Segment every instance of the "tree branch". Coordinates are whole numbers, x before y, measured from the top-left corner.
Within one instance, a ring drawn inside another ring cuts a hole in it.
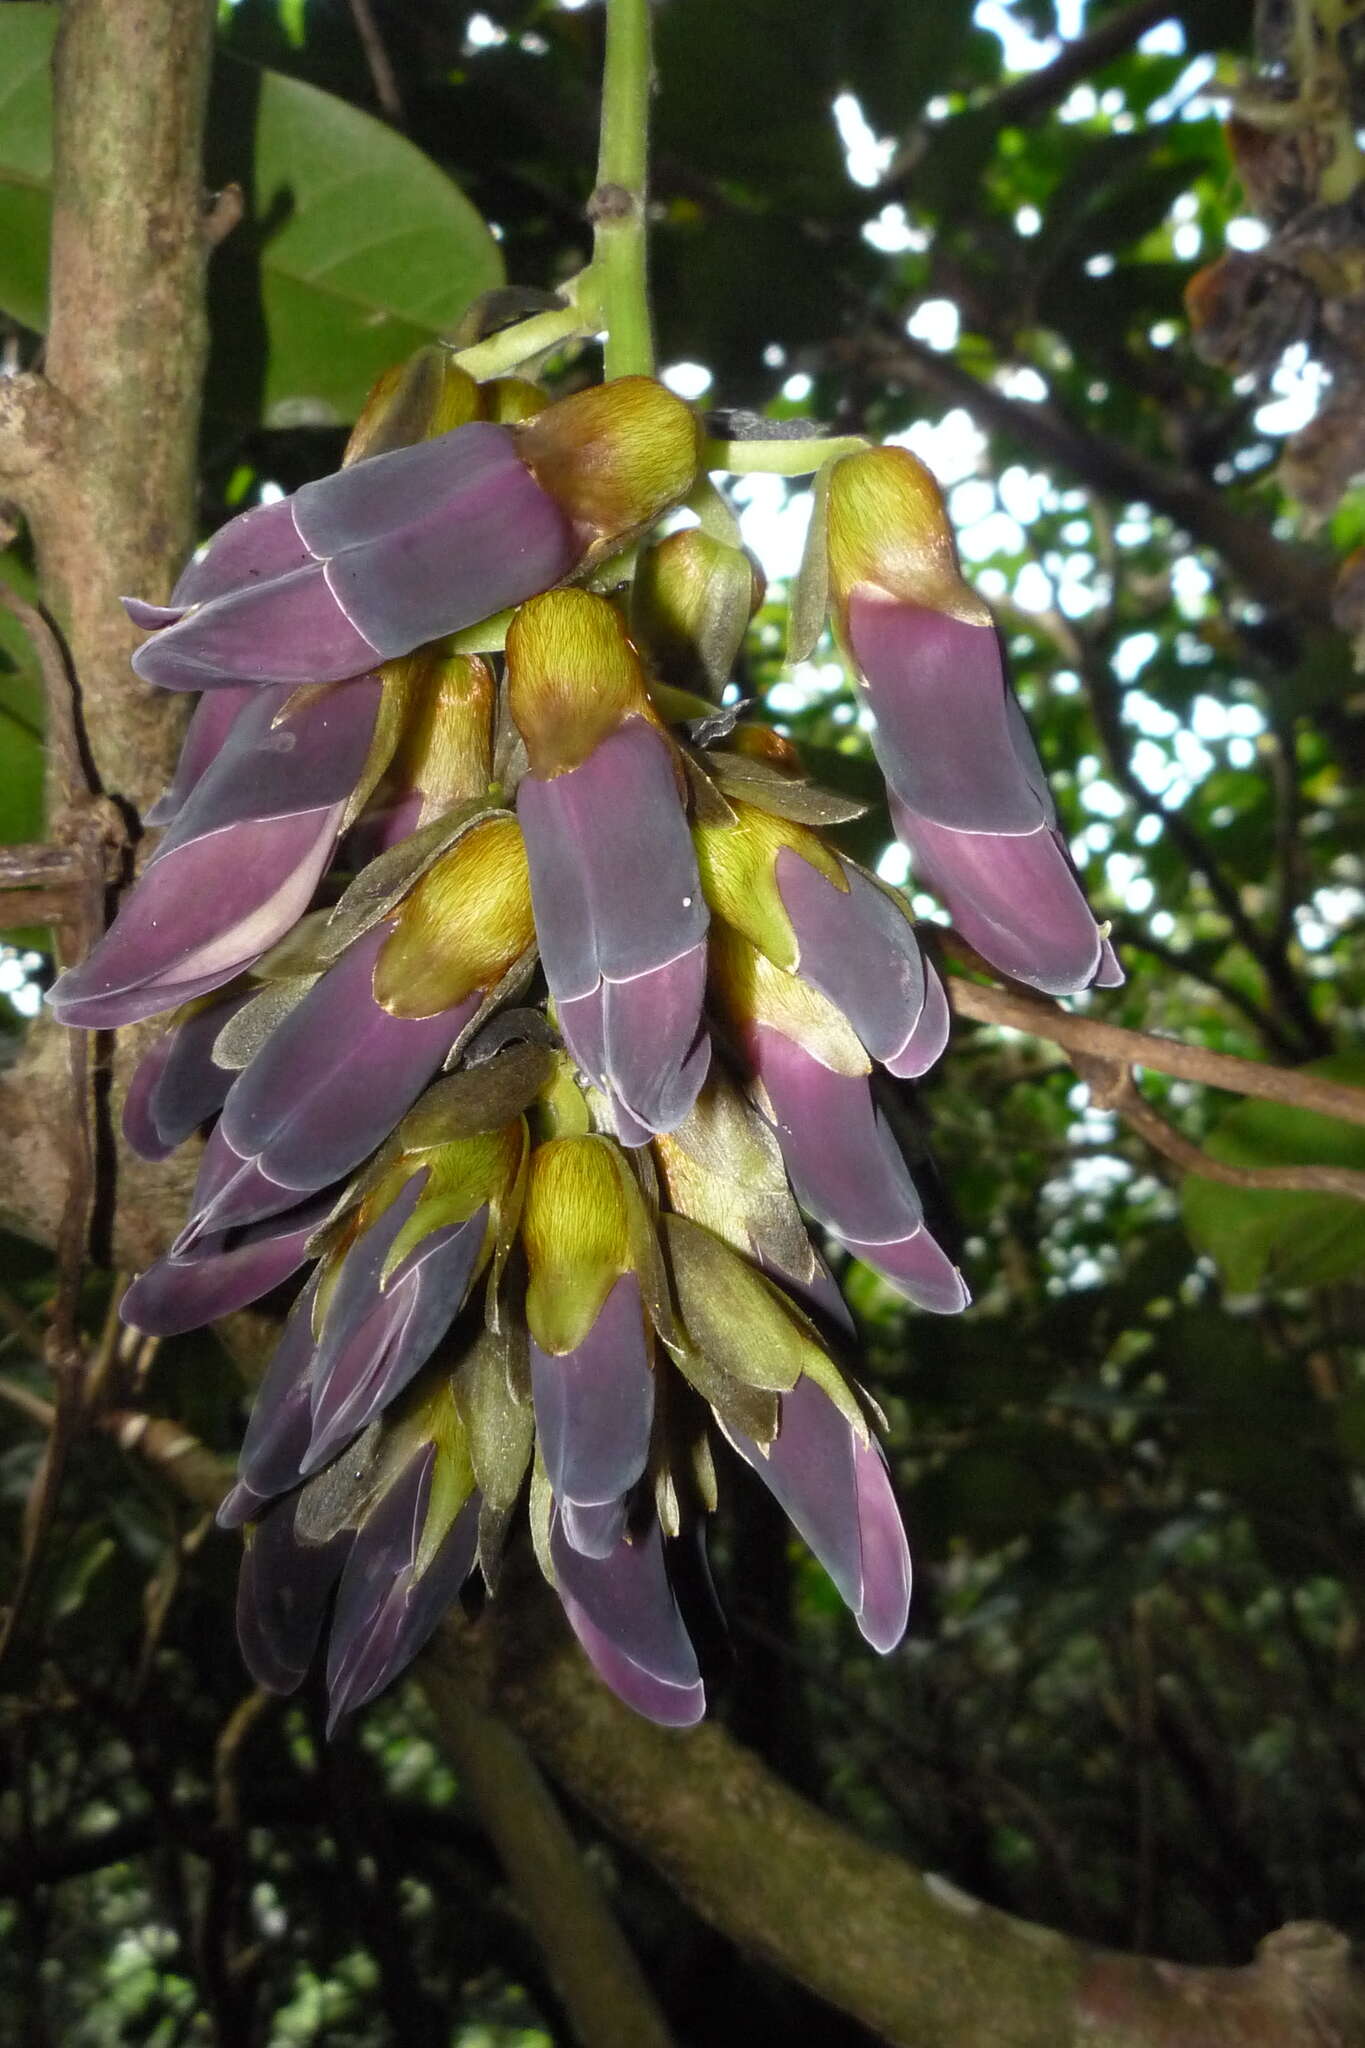
[[[1242,1095],[1278,1102],[1356,1124],[1365,1124],[1365,1091],[1298,1070],[1274,1066],[1067,1012],[1040,995],[992,987],[952,975],[947,985],[955,1014],[977,1021],[1008,1026],[1061,1046],[1065,1050],[1134,1065]],[[953,951],[963,953],[961,942],[945,933]]]
[[[672,2036],[632,1952],[603,1898],[559,1807],[522,1742],[504,1721],[479,1703],[462,1687],[442,1686],[428,1666],[422,1673],[438,1725],[441,1745],[476,1810],[539,1941],[550,1976],[585,2048],[671,2048]]]
[[[1219,1161],[1179,1132],[1143,1097],[1129,1068],[1117,1061],[1077,1053],[1072,1056],[1077,1075],[1086,1083],[1096,1106],[1114,1111],[1155,1151],[1187,1173],[1231,1187],[1269,1191],[1333,1194],[1365,1202],[1365,1171],[1327,1165],[1290,1166],[1266,1168],[1242,1167]]]
[[[1023,124],[1038,118],[1067,97],[1073,87],[1130,49],[1152,27],[1178,13],[1171,0],[1130,0],[1130,4],[1107,15],[1086,34],[1068,40],[1051,63],[1016,78],[968,111],[989,116],[997,127]],[[908,188],[924,152],[923,127],[914,128],[876,189],[878,198],[896,196]]]
[[[710,1924],[901,2048],[1199,2048],[1358,2048],[1365,2039],[1365,1984],[1352,1967],[1348,1938],[1320,1923],[1292,1923],[1265,1939],[1245,1969],[1199,1969],[1106,1952],[997,1911],[864,1841],[798,1796],[713,1721],[683,1735],[645,1722],[614,1699],[574,1644],[553,1596],[524,1552],[509,1562],[504,1591],[476,1625],[451,1616],[419,1668],[441,1741],[458,1769],[468,1745],[469,1701],[506,1718],[556,1778],[614,1834],[651,1861]],[[202,1507],[215,1506],[232,1479],[225,1462],[201,1446],[169,1467],[171,1482]],[[138,1450],[177,1426],[148,1417]]]
[[[133,676],[127,662],[138,637],[117,602],[124,592],[162,596],[192,541],[200,388],[208,338],[202,288],[207,248],[200,164],[203,119],[215,14],[213,0],[64,0],[56,45],[51,305],[44,378],[19,378],[0,419],[0,477],[31,523],[45,602],[63,631],[87,729],[98,728],[95,764],[102,788],[140,810],[165,780],[180,726],[176,708]]]
[[[1333,631],[1331,615],[1332,564],[1319,554],[1277,540],[1268,525],[1238,510],[1226,496],[1197,476],[1162,466],[1136,451],[1083,429],[1061,413],[1054,402],[1035,404],[1011,398],[953,360],[904,335],[844,343],[830,352],[835,360],[852,358],[862,373],[893,385],[932,390],[961,404],[990,431],[1008,434],[1099,493],[1122,502],[1143,502],[1172,519],[1194,539],[1218,552],[1247,592],[1274,610],[1289,610],[1310,626]]]

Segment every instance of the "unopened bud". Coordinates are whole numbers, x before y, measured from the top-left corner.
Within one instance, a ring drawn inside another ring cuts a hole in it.
[[[642,666],[618,613],[606,599],[572,587],[535,597],[521,607],[508,630],[506,649],[509,709],[527,747],[531,774],[546,780],[580,765],[632,715],[659,724],[648,696]]]
[[[632,588],[631,621],[636,638],[647,647],[656,672],[665,684],[718,699],[729,677],[750,620],[763,598],[763,577],[745,551],[713,538],[697,527],[669,535],[641,556]]]
[[[375,1000],[394,1017],[421,1018],[449,1009],[477,991],[493,988],[534,942],[535,932],[525,851],[520,830],[512,817],[498,816],[471,828],[421,877],[399,907],[395,926],[378,956],[374,978]]]
[[[880,446],[840,458],[831,471],[828,504],[828,546],[832,588],[842,622],[850,594],[858,585],[870,585],[895,599],[935,610],[965,623],[991,626],[990,609],[961,579],[953,533],[940,489],[926,466],[905,448]]]
[[[700,458],[700,426],[689,407],[657,381],[633,375],[585,389],[551,405],[519,430],[520,454],[534,476],[580,530],[610,545],[648,526],[692,488]]]
[[[848,1075],[867,1075],[872,1067],[864,1048],[846,1018],[824,995],[803,979],[783,971],[745,938],[721,923],[711,924],[709,991],[736,1042],[744,1043],[754,1027],[770,1027],[796,1043],[832,1072]]]
[[[386,666],[386,682],[391,671],[404,670],[405,696],[402,728],[385,783],[395,799],[414,793],[420,797],[420,807],[409,820],[408,830],[426,824],[456,804],[486,794],[492,773],[492,746],[496,688],[490,665],[478,656],[443,656],[428,648]]]
[[[798,938],[778,884],[777,860],[783,849],[789,849],[845,894],[849,888],[836,858],[815,833],[795,822],[731,799],[733,823],[694,825],[693,832],[703,890],[712,912],[746,937],[780,968],[795,969],[801,952]]]
[[[494,378],[480,387],[482,416],[500,425],[518,425],[542,413],[552,403],[549,394],[529,379],[515,376]]]
[[[472,377],[455,362],[450,351],[436,344],[419,349],[408,361],[384,371],[372,387],[343,454],[343,466],[445,433],[481,416],[480,388]]]
[[[530,1159],[521,1227],[528,1269],[527,1320],[534,1341],[548,1354],[560,1356],[576,1349],[591,1330],[613,1285],[624,1273],[633,1270],[631,1220],[615,1146],[610,1140],[593,1135],[553,1140],[536,1148]]]

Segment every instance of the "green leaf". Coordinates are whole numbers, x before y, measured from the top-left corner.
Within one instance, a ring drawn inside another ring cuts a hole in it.
[[[215,344],[208,388],[210,409],[276,427],[342,424],[354,418],[379,371],[453,328],[472,299],[503,280],[501,252],[483,220],[444,172],[407,139],[351,105],[310,85],[220,54],[211,97],[205,171],[212,187],[238,182],[247,198],[247,215],[215,257],[209,282]],[[0,13],[0,308],[36,329],[44,322],[51,144],[50,55],[56,8],[15,0]]]
[[[0,14],[0,307],[26,326],[40,332],[45,323],[51,163],[51,100],[50,65],[57,10],[50,6],[16,0]]]
[[[18,621],[7,611],[0,608],[0,843],[10,844],[41,839],[43,832],[43,755],[44,701],[36,655]],[[13,549],[0,557],[0,577],[26,597],[33,594],[32,576]]]
[[[1184,1182],[1182,1199],[1185,1224],[1194,1245],[1216,1261],[1230,1290],[1241,1294],[1265,1286],[1292,1288],[1323,1286],[1358,1277],[1365,1266],[1365,1205],[1348,1197],[1235,1188],[1190,1176]],[[1216,1125],[1205,1148],[1217,1159],[1237,1166],[1268,1167],[1298,1164],[1330,1164],[1365,1170],[1365,1128],[1286,1105],[1248,1101],[1235,1106]],[[1365,1055],[1356,1050],[1312,1063],[1302,1071],[1353,1085],[1365,1085]]]

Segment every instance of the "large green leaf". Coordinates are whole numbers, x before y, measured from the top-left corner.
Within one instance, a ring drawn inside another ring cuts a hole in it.
[[[241,184],[248,214],[215,258],[211,278],[216,346],[209,397],[213,409],[273,425],[338,424],[354,418],[377,372],[453,326],[473,297],[503,279],[501,252],[486,225],[446,174],[408,140],[355,107],[312,86],[222,55],[215,70],[206,156],[209,185]],[[56,8],[14,0],[0,9],[0,307],[34,329],[44,322],[51,143],[50,55]]]
[[[1365,1204],[1343,1196],[1235,1188],[1188,1176],[1183,1189],[1184,1220],[1194,1244],[1216,1261],[1230,1289],[1247,1293],[1262,1286],[1313,1287],[1359,1278],[1365,1267]],[[1215,1127],[1206,1147],[1214,1157],[1232,1165],[1251,1167],[1328,1164],[1365,1170],[1365,1127],[1279,1104],[1247,1101],[1230,1110]],[[1316,1062],[1303,1071],[1350,1084],[1365,1085],[1365,1054],[1355,1050]]]
[[[0,607],[0,843],[11,844],[39,839],[43,829],[43,752],[44,702],[36,655],[24,631],[10,612]],[[32,577],[14,549],[0,555],[0,579],[26,597],[34,596]]]
[[[0,307],[30,328],[41,330],[45,319],[51,154],[51,96],[49,72],[57,9],[48,5],[10,4],[0,11]]]

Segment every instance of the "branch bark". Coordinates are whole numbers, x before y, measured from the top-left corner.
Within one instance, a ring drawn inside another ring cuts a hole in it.
[[[556,1779],[618,1838],[648,1859],[710,1925],[901,2048],[1365,2048],[1365,1980],[1353,1966],[1348,1937],[1319,1922],[1290,1923],[1260,1942],[1254,1962],[1243,1969],[1199,1969],[1098,1949],[988,1907],[941,1879],[868,1844],[801,1798],[713,1721],[681,1734],[642,1721],[606,1690],[574,1643],[552,1594],[525,1552],[510,1562],[497,1602],[473,1626],[452,1614],[418,1667],[441,1741],[458,1773],[474,1711],[504,1718]],[[224,1462],[203,1448],[161,1467],[173,1484],[205,1509],[216,1505],[232,1479]],[[157,1441],[177,1426],[152,1419],[146,1441]]]
[[[607,1909],[562,1812],[523,1743],[503,1718],[478,1702],[464,1686],[441,1685],[433,1666],[423,1672],[442,1747],[463,1789],[473,1803],[540,1944],[550,1977],[586,2048],[671,2048],[673,2038],[618,1924]]]
[[[1138,1066],[1242,1095],[1278,1102],[1356,1124],[1365,1124],[1365,1091],[1304,1072],[1221,1053],[1154,1034],[1111,1025],[1092,1017],[1069,1012],[1040,995],[979,984],[953,975],[947,984],[954,1013],[977,1021],[1005,1025],[1061,1046],[1064,1050]]]
[[[207,343],[203,280],[207,254],[201,172],[202,134],[215,16],[212,0],[63,0],[55,57],[51,302],[44,377],[15,378],[0,419],[0,486],[19,503],[33,531],[44,600],[63,631],[77,682],[83,723],[100,728],[97,767],[102,789],[140,811],[163,783],[173,760],[180,722],[174,706],[134,678],[127,663],[138,637],[117,602],[123,593],[163,596],[192,539],[200,395]]]

